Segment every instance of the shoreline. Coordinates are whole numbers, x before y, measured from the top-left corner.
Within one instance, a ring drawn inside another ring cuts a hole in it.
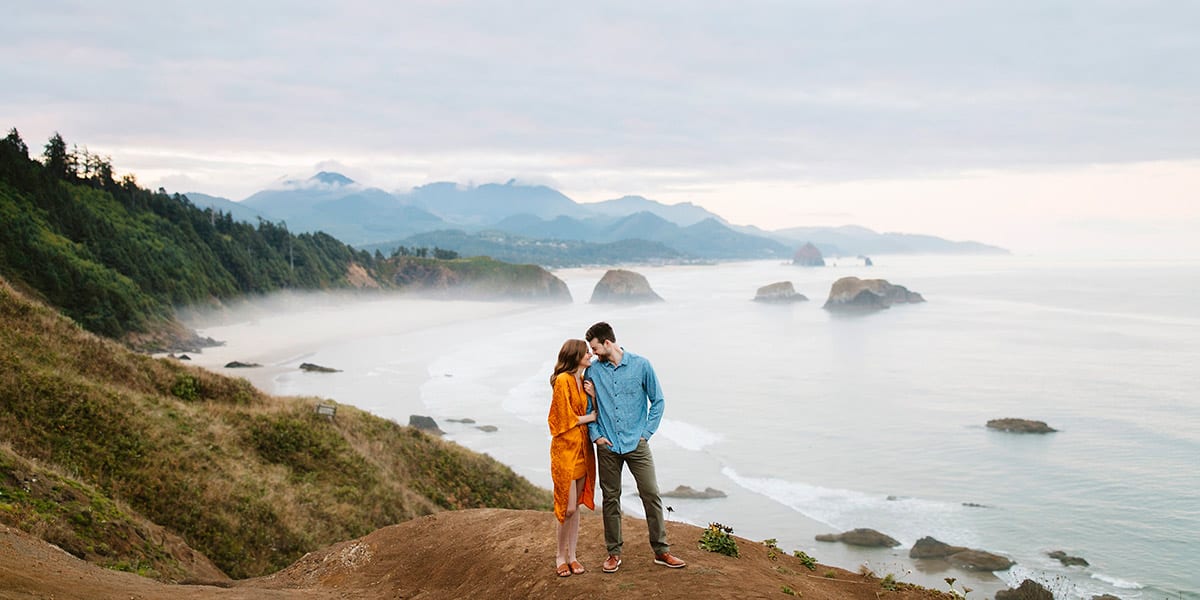
[[[337,354],[339,349],[355,347],[373,339],[389,338],[398,343],[423,332],[427,333],[540,308],[514,303],[404,299],[366,301],[352,306],[306,306],[294,311],[279,311],[197,329],[201,333],[224,343],[192,356],[191,364],[228,376],[245,378],[258,389],[273,396],[317,396],[352,406],[406,425],[405,414],[421,414],[433,417],[446,433],[444,438],[476,452],[491,455],[534,483],[545,488],[548,471],[534,467],[528,458],[509,455],[514,436],[541,435],[541,425],[528,423],[498,407],[495,418],[484,414],[441,414],[436,406],[426,406],[422,399],[421,386],[438,382],[432,371],[439,353],[418,353],[414,360],[390,365],[393,397],[412,399],[398,406],[393,399],[387,406],[356,396],[356,390],[342,387],[323,387],[340,380],[323,374],[301,372],[296,366],[301,362],[313,362],[345,371],[342,381],[377,376],[378,372],[357,370],[355,365],[321,363],[322,350]],[[898,579],[934,589],[944,588],[943,575],[951,574],[987,595],[1008,587],[1002,578],[994,574],[946,571],[934,565],[919,565],[898,549],[871,549],[816,542],[812,536],[833,531],[829,526],[750,490],[746,490],[741,499],[723,505],[704,500],[664,499],[664,503],[678,505],[683,513],[712,511],[719,518],[737,527],[737,534],[752,537],[780,537],[780,548],[805,550],[824,563],[853,571],[865,565],[881,576],[894,572]],[[736,515],[746,507],[755,513],[772,515],[772,520],[807,532],[804,540],[749,523]],[[700,480],[699,471],[683,466],[660,475],[660,486],[667,481],[690,484]],[[631,479],[626,483],[622,501],[625,514],[644,519]],[[482,424],[501,423],[500,432],[483,434],[470,425],[444,422],[450,417],[470,417]],[[669,445],[656,452],[672,463],[688,465],[671,457],[688,450]],[[344,324],[337,315],[366,310],[371,317]],[[703,527],[708,523],[678,515],[668,515],[669,520]],[[251,368],[224,368],[233,360],[263,365]],[[324,322],[324,326],[295,327],[297,321],[310,324]],[[688,549],[693,544],[680,540],[674,543]]]

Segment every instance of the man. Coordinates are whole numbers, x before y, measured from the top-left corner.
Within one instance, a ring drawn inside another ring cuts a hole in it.
[[[591,382],[598,409],[598,419],[588,425],[590,439],[596,443],[598,474],[603,500],[602,512],[608,556],[601,569],[607,573],[616,572],[621,564],[622,540],[620,499],[622,488],[622,468],[627,465],[635,480],[644,508],[655,564],[673,568],[684,568],[687,563],[669,553],[662,502],[658,490],[653,460],[648,442],[659,426],[664,410],[665,403],[660,385],[649,361],[617,345],[612,326],[600,321],[589,328],[584,336],[596,358],[584,375]]]

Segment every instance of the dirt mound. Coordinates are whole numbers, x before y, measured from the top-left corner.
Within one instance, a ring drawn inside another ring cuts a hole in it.
[[[688,568],[673,571],[653,564],[643,521],[625,518],[626,547],[619,573],[601,574],[599,567],[605,556],[601,519],[595,514],[583,515],[580,560],[589,570],[584,574],[559,579],[554,573],[553,515],[549,512],[479,509],[440,513],[378,530],[364,537],[310,553],[286,569],[266,577],[207,585],[166,585],[139,576],[98,568],[12,528],[0,528],[0,598],[113,599],[170,597],[174,600],[201,598],[338,598],[342,599],[573,598],[631,597],[688,600],[695,598],[783,598],[791,591],[807,600],[876,599],[880,596],[895,600],[947,598],[940,592],[901,585],[899,592],[884,591],[878,579],[821,565],[811,572],[794,557],[781,551],[773,561],[763,543],[738,538],[741,557],[737,559],[696,549],[703,529],[679,523],[667,523],[674,553],[688,561]]]

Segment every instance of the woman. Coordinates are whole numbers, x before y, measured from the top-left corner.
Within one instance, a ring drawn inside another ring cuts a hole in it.
[[[553,391],[548,417],[548,423],[552,439],[550,448],[551,472],[554,488],[554,510],[557,521],[557,562],[556,573],[561,577],[584,573],[586,569],[577,561],[576,548],[579,531],[579,508],[581,504],[595,511],[594,494],[596,471],[594,451],[585,425],[595,421],[597,415],[591,410],[592,402],[584,390],[582,374],[590,364],[590,351],[585,341],[572,339],[565,342],[560,350],[555,368],[550,380]]]

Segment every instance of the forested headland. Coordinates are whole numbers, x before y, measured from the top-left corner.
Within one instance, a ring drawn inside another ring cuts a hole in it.
[[[390,256],[356,249],[323,232],[292,234],[285,224],[260,220],[256,225],[235,220],[229,213],[196,207],[185,196],[142,188],[131,173],[118,177],[110,159],[69,144],[56,132],[36,158],[14,127],[0,143],[0,276],[53,306],[86,329],[141,349],[161,349],[190,334],[175,320],[176,307],[221,304],[233,299],[287,289],[384,288],[427,290],[427,285],[410,285],[416,278],[405,272],[436,260],[439,269],[462,274],[448,279],[466,289],[480,277],[481,266],[492,276],[528,267],[478,259],[458,259],[457,254],[438,248],[399,248]]]

